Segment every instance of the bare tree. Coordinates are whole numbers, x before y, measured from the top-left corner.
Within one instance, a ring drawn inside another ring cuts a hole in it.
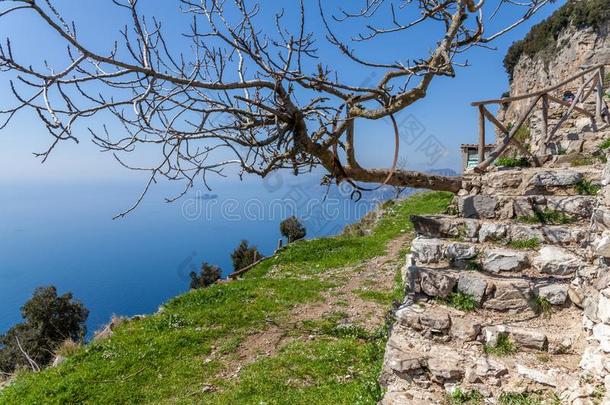
[[[89,130],[95,144],[112,154],[125,167],[149,172],[149,179],[140,198],[122,216],[136,207],[150,187],[159,177],[186,182],[183,192],[167,201],[178,199],[198,180],[205,182],[209,174],[222,174],[228,166],[237,165],[241,172],[265,176],[275,170],[288,168],[298,175],[320,165],[327,171],[326,181],[365,182],[454,191],[460,188],[461,179],[396,169],[375,169],[361,167],[357,158],[355,139],[358,120],[390,119],[395,129],[375,136],[397,137],[395,114],[424,98],[434,77],[455,76],[458,56],[475,46],[483,46],[523,22],[551,0],[491,0],[421,0],[362,0],[359,11],[333,10],[324,1],[287,0],[298,22],[289,28],[284,10],[277,11],[272,24],[263,24],[262,7],[278,5],[270,0],[258,3],[244,0],[176,0],[180,11],[193,19],[184,36],[193,51],[188,56],[170,49],[160,19],[143,17],[137,0],[112,0],[113,4],[128,13],[132,23],[121,31],[122,41],[105,54],[88,47],[78,37],[76,24],[67,22],[49,0],[0,0],[0,19],[16,13],[32,12],[67,45],[67,60],[59,70],[45,62],[42,68],[35,68],[14,58],[10,38],[0,47],[0,70],[13,73],[10,86],[17,104],[1,111],[0,130],[22,109],[33,110],[53,138],[49,148],[38,156],[44,161],[61,141],[79,141],[75,132],[77,122],[108,112],[121,125],[118,133],[107,126]],[[431,39],[432,49],[428,55],[384,61],[374,55],[362,55],[358,48],[365,42],[404,39],[408,30],[427,23],[439,37]],[[318,56],[322,42],[364,74],[373,70],[380,79],[373,85],[357,85],[344,80],[332,63],[320,63]],[[521,8],[520,18],[488,35],[483,24],[503,8]],[[159,161],[149,167],[134,167],[125,161],[125,155],[147,146],[158,147]],[[333,29],[339,24],[361,25],[362,29],[345,40]],[[313,15],[318,23],[305,24]],[[73,7],[86,7],[85,1]]]

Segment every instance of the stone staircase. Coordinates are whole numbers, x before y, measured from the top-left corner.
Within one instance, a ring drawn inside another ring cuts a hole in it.
[[[452,214],[411,217],[416,233],[403,272],[407,295],[396,316],[387,346],[381,378],[385,393],[382,404],[443,404],[447,403],[532,404],[610,404],[610,278],[605,258],[610,256],[610,203],[610,171],[596,153],[586,165],[573,167],[559,156],[540,168],[493,169],[483,175],[467,174],[462,189],[455,198]],[[594,141],[599,143],[610,136],[610,131],[595,133]],[[597,151],[595,147],[588,145],[586,150]],[[514,402],[525,397],[529,402]]]

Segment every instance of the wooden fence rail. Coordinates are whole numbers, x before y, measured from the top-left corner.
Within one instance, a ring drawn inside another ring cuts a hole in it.
[[[478,108],[479,116],[479,139],[478,150],[479,164],[473,169],[477,172],[483,172],[512,145],[531,158],[535,166],[541,166],[540,157],[531,153],[515,136],[536,110],[537,105],[541,102],[542,132],[545,148],[554,138],[556,133],[575,112],[586,116],[591,119],[592,125],[595,129],[598,123],[610,123],[608,108],[604,100],[604,75],[606,63],[583,68],[583,71],[555,85],[539,91],[512,97],[474,102],[470,105]],[[501,123],[486,107],[493,104],[505,104],[521,100],[532,100],[510,129]],[[485,157],[486,133],[486,120],[490,121],[504,137],[494,150]],[[552,93],[580,79],[582,83],[572,101],[567,101],[553,95]],[[549,104],[553,102],[568,108],[553,127],[549,129]],[[579,103],[584,103],[594,93],[596,97],[596,110],[594,114],[578,106]]]

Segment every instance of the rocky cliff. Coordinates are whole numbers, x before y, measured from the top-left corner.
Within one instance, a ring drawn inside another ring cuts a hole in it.
[[[587,0],[585,1],[569,1],[547,20],[534,27],[524,40],[516,42],[510,49],[505,59],[504,64],[511,79],[509,92],[503,95],[512,97],[534,92],[562,82],[580,72],[583,67],[604,63],[610,63],[610,2],[603,0]],[[527,99],[504,104],[500,109],[498,118],[507,125],[515,122],[528,106],[531,101]],[[540,129],[541,113],[539,110],[527,123],[531,152],[543,154],[541,150]],[[561,98],[565,91],[575,92],[582,82],[576,81],[556,91],[556,96]],[[551,118],[561,115],[560,107],[552,103],[550,111]],[[576,127],[576,132],[581,131],[588,123],[572,121],[572,126]],[[606,69],[606,88],[610,83],[610,70]],[[565,144],[560,147],[567,150],[567,138]],[[592,104],[595,100],[589,99],[587,103]]]

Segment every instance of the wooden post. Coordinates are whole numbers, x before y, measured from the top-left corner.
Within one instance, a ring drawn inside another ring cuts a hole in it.
[[[599,123],[603,123],[603,118],[602,116],[604,99],[604,80],[605,70],[603,66],[599,68],[598,73],[597,93],[596,102],[596,119]]]
[[[478,164],[482,163],[485,159],[485,146],[486,142],[485,125],[485,109],[484,105],[479,105],[479,134],[478,157]]]
[[[280,238],[278,241],[277,250],[280,250],[283,246],[283,239]]]
[[[548,94],[542,95],[542,139],[546,140],[548,136],[548,125],[549,103],[549,98]],[[546,153],[546,143],[544,146],[545,149],[543,153]]]

